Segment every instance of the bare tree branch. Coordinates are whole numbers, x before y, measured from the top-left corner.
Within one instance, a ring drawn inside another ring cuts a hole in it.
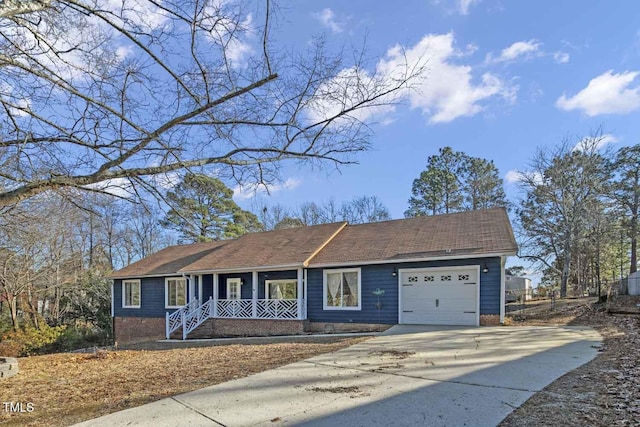
[[[0,207],[13,204],[47,191],[69,187],[93,192],[100,191],[99,182],[125,178],[141,190],[140,196],[151,191],[155,174],[191,169],[216,168],[216,173],[239,182],[268,182],[277,178],[280,162],[290,160],[339,165],[355,163],[355,155],[369,147],[371,117],[399,100],[424,74],[424,61],[401,64],[396,69],[380,71],[374,64],[366,64],[360,52],[351,63],[344,53],[330,54],[321,38],[316,39],[307,52],[292,52],[272,44],[273,6],[270,0],[264,0],[257,13],[239,2],[152,0],[101,2],[94,0],[0,1]]]

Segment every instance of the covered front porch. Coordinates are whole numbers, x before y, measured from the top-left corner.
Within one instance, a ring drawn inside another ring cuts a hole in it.
[[[185,291],[186,304],[172,313],[166,312],[166,335],[168,340],[172,333],[182,328],[182,338],[186,339],[188,334],[193,331],[208,319],[251,319],[303,321],[306,317],[305,284],[303,268],[282,270],[226,271],[190,275],[186,276]]]

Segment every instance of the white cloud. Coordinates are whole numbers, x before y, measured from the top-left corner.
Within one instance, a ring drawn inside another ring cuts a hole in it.
[[[514,170],[509,170],[505,175],[504,179],[506,183],[511,184],[517,184],[523,182],[532,182],[536,184],[542,184],[543,180],[543,177],[541,173],[535,171],[531,172]]]
[[[318,20],[321,24],[335,34],[343,32],[343,24],[338,22],[336,19],[335,13],[329,8],[325,8],[320,12],[313,14],[313,17]]]
[[[557,51],[553,53],[553,57],[555,62],[561,64],[568,63],[570,58],[570,56],[567,52]]]
[[[506,173],[504,180],[508,183],[515,183],[519,182],[521,178],[521,174],[519,171],[515,170],[511,170]]]
[[[394,94],[393,98],[379,100],[382,105],[356,111],[351,115],[359,120],[364,121],[373,116],[387,115],[394,112],[393,101],[408,100],[412,108],[420,109],[428,118],[429,123],[446,123],[465,116],[473,116],[484,109],[482,102],[494,97],[500,97],[511,103],[515,101],[518,88],[487,72],[481,75],[479,82],[474,82],[472,66],[458,64],[457,61],[469,53],[454,48],[454,34],[427,34],[416,45],[407,48],[397,45],[389,49],[384,58],[380,60],[376,66],[375,77],[367,71],[353,67],[341,71],[336,78],[319,89],[310,114],[310,120],[318,121],[332,116],[362,100],[364,93],[357,84],[368,86],[377,83],[390,86],[408,70],[426,68],[426,78],[419,81],[412,90],[402,90]],[[345,94],[346,103],[341,100],[335,101],[335,91]],[[390,119],[385,117],[384,122],[388,123]]]
[[[172,189],[174,187],[180,182],[182,178],[179,172],[175,171],[154,175],[152,178],[152,183],[166,190]]]
[[[342,69],[332,80],[321,85],[317,90],[313,99],[310,103],[309,119],[315,123],[337,116],[342,111],[347,110],[353,107],[369,98],[370,93],[376,93],[376,86],[393,85],[395,70],[389,70],[381,71],[378,80],[365,69],[354,67]],[[350,112],[347,120],[354,119],[363,122],[374,116],[379,116],[393,112],[395,107],[391,103],[404,95],[401,90],[396,96],[389,96],[384,99],[379,99],[377,104],[366,108],[358,108]],[[341,94],[337,99],[336,94]],[[386,117],[385,121],[390,120]]]
[[[251,41],[255,34],[256,29],[253,23],[253,15],[248,13],[242,21],[237,21],[230,17],[225,16],[225,12],[220,10],[220,5],[213,4],[206,7],[203,13],[206,23],[211,26],[210,41],[224,48],[225,55],[231,66],[235,68],[243,68],[247,66],[249,57],[254,51]]]
[[[28,112],[31,108],[31,99],[21,97],[20,94],[15,91],[13,86],[0,81],[0,99],[4,108],[7,108],[9,113],[13,118],[30,116]]]
[[[409,58],[418,56],[419,52],[427,58],[428,78],[423,82],[418,90],[409,94],[410,103],[412,107],[421,109],[424,114],[429,116],[429,123],[440,123],[449,122],[463,116],[472,116],[483,110],[481,102],[493,97],[502,97],[511,101],[515,100],[516,88],[506,83],[491,73],[484,73],[477,84],[473,82],[472,67],[467,65],[460,65],[453,60],[465,55],[454,48],[454,35],[450,33],[442,35],[427,35],[416,45],[408,50]],[[400,57],[390,59],[400,61]]]
[[[530,59],[530,58],[543,55],[541,48],[542,44],[534,39],[527,41],[519,41],[514,43],[502,50],[500,55],[495,58],[490,54],[487,55],[486,63],[511,62],[520,59]]]
[[[113,195],[122,198],[132,198],[135,194],[134,188],[131,182],[128,178],[115,178],[102,181],[97,183],[86,185],[87,188],[99,191]]]
[[[463,15],[468,15],[470,7],[475,4],[479,4],[481,0],[457,0],[457,4],[456,2],[458,12]]]
[[[539,185],[543,183],[544,181],[543,175],[539,172],[536,171],[532,172],[519,172],[520,176],[519,181],[532,182]]]
[[[167,15],[163,9],[154,5],[153,3],[145,0],[107,0],[105,8],[123,20],[120,24],[122,25],[126,22],[131,25],[143,28],[146,31],[151,31],[162,27],[167,23],[168,19]]]
[[[589,147],[595,145],[595,149],[599,150],[607,145],[612,144],[619,142],[619,138],[611,134],[605,134],[597,136],[588,136],[581,139],[574,147],[574,151],[581,151],[585,146]]]
[[[577,110],[581,110],[589,116],[596,116],[602,114],[624,114],[629,113],[640,108],[640,86],[631,87],[631,85],[640,72],[634,71],[626,71],[615,75],[611,69],[590,81],[586,88],[585,88],[572,97],[568,97],[564,93],[556,102],[556,107],[566,111]]]
[[[254,197],[260,194],[272,194],[279,191],[293,189],[299,186],[302,182],[302,180],[295,178],[289,178],[280,184],[260,184],[238,185],[233,189],[234,195],[237,199],[244,200]]]

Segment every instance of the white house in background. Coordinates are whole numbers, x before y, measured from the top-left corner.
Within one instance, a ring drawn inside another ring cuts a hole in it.
[[[631,295],[640,295],[640,272],[637,271],[629,275],[627,281],[628,279],[628,294]]]
[[[524,300],[532,300],[532,283],[531,279],[524,277],[517,276],[505,275],[505,302],[514,302],[518,300],[522,301],[521,300],[524,295]]]

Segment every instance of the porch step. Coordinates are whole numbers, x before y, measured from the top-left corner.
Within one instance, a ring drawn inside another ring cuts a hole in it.
[[[188,334],[188,339],[198,339],[211,338],[215,336],[213,331],[214,327],[214,323],[215,319],[207,319],[194,330]],[[179,338],[182,339],[182,328],[178,331],[179,333]]]

